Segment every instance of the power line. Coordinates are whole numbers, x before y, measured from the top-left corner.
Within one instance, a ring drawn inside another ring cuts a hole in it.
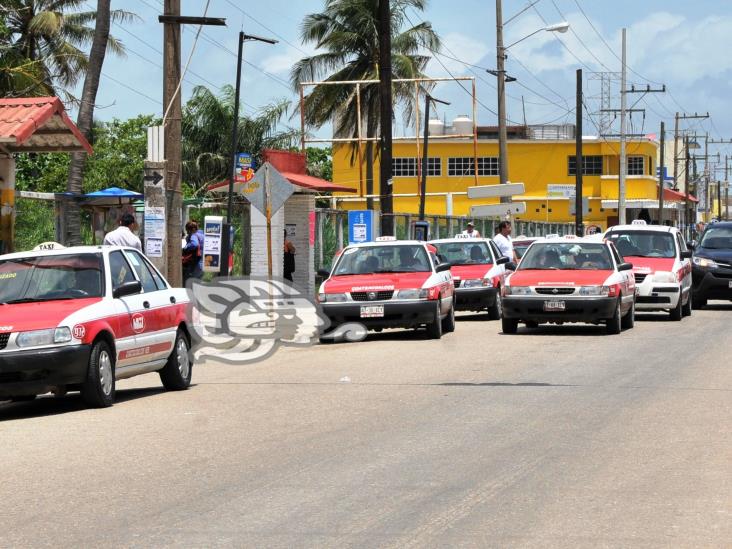
[[[598,63],[606,70],[612,72],[610,68],[609,68],[595,55],[571,26],[570,25],[569,31],[576,37],[579,42],[584,48],[595,60]],[[566,21],[568,20],[564,14],[560,9],[556,3],[555,0],[551,0],[556,10],[559,14],[562,19]]]

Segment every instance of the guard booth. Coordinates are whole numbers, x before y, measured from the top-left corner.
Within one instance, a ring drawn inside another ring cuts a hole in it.
[[[12,98],[0,99],[0,254],[14,251],[15,199],[15,153],[82,152],[92,153],[92,147],[67,115],[60,99],[56,97],[42,97],[38,98]]]

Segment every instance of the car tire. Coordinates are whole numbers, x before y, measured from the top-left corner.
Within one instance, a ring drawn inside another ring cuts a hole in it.
[[[81,388],[81,397],[87,405],[100,408],[112,406],[115,398],[115,371],[114,356],[108,343],[103,340],[98,340],[92,347],[90,354],[86,378]]]
[[[178,329],[173,349],[164,368],[158,372],[162,383],[166,390],[173,391],[178,391],[187,389],[190,385],[192,374],[192,359],[190,351],[190,346],[186,334],[180,329]]]
[[[615,335],[620,333],[622,329],[621,320],[621,298],[618,298],[615,308],[614,314],[612,318],[606,321],[606,333],[610,335]]]
[[[682,306],[682,316],[686,317],[691,316],[693,307],[692,304],[692,293],[689,291],[687,294],[687,299],[686,303]]]
[[[683,314],[682,307],[683,309],[682,300],[682,295],[680,295],[676,307],[675,307],[669,311],[669,319],[673,321],[681,321]]]
[[[621,324],[621,328],[624,330],[632,329],[634,326],[635,306],[635,302],[633,302],[630,309],[628,311],[625,316],[622,317]]]
[[[692,301],[692,308],[696,310],[700,310],[704,308],[707,304],[707,300],[703,298],[693,298]]]
[[[455,331],[456,322],[455,317],[455,313],[454,304],[452,304],[447,316],[442,320],[442,333],[450,333]]]
[[[516,334],[518,327],[518,319],[509,319],[504,317],[501,319],[502,323],[502,330],[504,334]]]
[[[427,335],[429,339],[439,339],[442,337],[443,331],[442,319],[440,317],[440,302],[438,301],[437,303],[433,322],[427,324]]]
[[[493,305],[488,308],[488,320],[500,320],[502,316],[502,304],[500,294],[500,290],[498,295],[496,295],[495,301]]]

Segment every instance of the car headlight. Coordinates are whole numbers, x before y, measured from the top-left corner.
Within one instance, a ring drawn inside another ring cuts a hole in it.
[[[665,271],[658,271],[653,274],[653,281],[659,283],[674,283],[678,281],[674,273]]]
[[[606,286],[584,286],[579,288],[579,295],[586,296],[607,296],[609,292],[609,288]]]
[[[339,302],[343,302],[347,301],[346,293],[319,293],[318,298],[321,303],[326,302],[332,302],[330,303]]]
[[[398,291],[397,298],[400,299],[428,299],[429,295],[429,289],[404,289]]]
[[[704,268],[717,268],[718,264],[714,261],[710,259],[701,257],[693,257],[693,263],[698,266]]]
[[[71,341],[71,330],[67,327],[54,328],[41,330],[29,331],[19,333],[16,339],[16,344],[20,347],[30,347],[66,343]]]
[[[530,287],[526,286],[505,286],[505,295],[531,295],[532,292]]]
[[[472,279],[464,280],[461,285],[462,288],[469,288],[484,287],[490,285],[490,280],[486,278],[479,279]]]

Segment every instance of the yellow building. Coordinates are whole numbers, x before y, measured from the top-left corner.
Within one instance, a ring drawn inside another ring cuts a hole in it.
[[[525,201],[526,213],[514,217],[520,220],[558,222],[574,222],[574,215],[570,214],[570,203],[574,202],[575,171],[575,139],[550,140],[526,138],[508,139],[508,181],[525,183],[525,195],[513,196],[513,201]],[[498,203],[499,199],[468,200],[467,191],[469,186],[498,184],[498,143],[496,139],[479,137],[476,145],[472,139],[451,138],[447,134],[440,139],[430,138],[426,207],[426,215],[469,216],[471,205]],[[620,142],[586,138],[583,142],[584,171],[583,196],[588,198],[590,211],[583,216],[586,223],[604,228],[617,222],[619,156]],[[656,163],[658,144],[648,139],[635,139],[627,144],[628,170],[626,181],[626,195],[627,219],[634,219],[646,208],[655,219],[654,203],[657,199]],[[419,210],[419,175],[421,171],[422,143],[411,140],[393,142],[393,174],[394,212],[416,214]],[[336,194],[337,207],[345,209],[366,209],[365,162],[360,172],[353,147],[347,144],[338,144],[333,149],[333,182],[362,190],[361,196]],[[378,157],[374,167],[374,195],[378,195],[379,181]],[[491,128],[479,128],[479,135],[491,135]],[[477,153],[478,177],[474,172],[476,149]],[[378,196],[373,205],[378,209]]]

